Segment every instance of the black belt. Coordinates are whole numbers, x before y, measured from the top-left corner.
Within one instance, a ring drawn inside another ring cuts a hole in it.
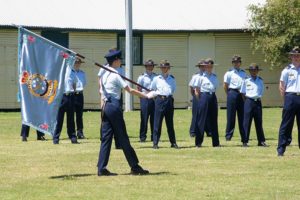
[[[167,96],[165,95],[160,95],[156,96],[162,99],[164,99],[172,97],[172,95]]]
[[[234,89],[230,88],[227,90],[231,91],[229,90],[235,91],[239,93],[240,93],[240,90],[238,89]]]
[[[293,95],[300,96],[300,92],[298,93],[291,92],[287,92],[284,94],[289,94]]]
[[[201,92],[202,94],[206,94],[213,95],[216,93],[214,92]]]
[[[70,92],[68,93],[64,93],[65,96],[71,96],[75,94],[74,92]]]
[[[82,94],[83,94],[83,91],[78,91],[74,93],[77,95]]]
[[[262,101],[261,100],[261,98],[252,98],[247,97],[245,98],[258,102]]]

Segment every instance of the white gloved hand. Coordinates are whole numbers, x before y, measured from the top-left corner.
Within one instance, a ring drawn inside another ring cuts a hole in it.
[[[156,97],[157,95],[155,91],[151,91],[145,95],[148,97],[146,98],[150,99]]]

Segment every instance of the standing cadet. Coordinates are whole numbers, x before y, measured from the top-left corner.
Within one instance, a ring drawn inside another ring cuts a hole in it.
[[[195,142],[196,147],[200,148],[203,142],[205,126],[208,120],[211,123],[210,128],[212,139],[212,147],[219,147],[220,145],[219,141],[218,126],[218,108],[217,99],[215,94],[217,87],[218,89],[219,83],[217,77],[213,72],[212,74],[213,68],[213,62],[210,58],[205,61],[205,71],[202,76],[198,76],[194,84],[196,98],[198,98],[197,114],[197,118],[196,120],[197,124]]]
[[[66,71],[65,80],[65,85],[63,97],[58,111],[57,118],[57,124],[54,132],[53,139],[53,144],[59,144],[59,139],[61,132],[63,124],[64,118],[64,114],[66,111],[67,119],[67,132],[68,136],[71,141],[72,144],[78,144],[78,143],[75,131],[74,112],[74,96],[76,89],[76,79],[75,70],[73,69],[69,66]]]
[[[171,148],[178,148],[176,142],[174,126],[173,118],[174,114],[174,101],[173,94],[176,89],[176,82],[174,76],[169,74],[170,68],[171,67],[170,62],[166,60],[161,60],[160,67],[162,74],[155,77],[152,82],[150,88],[155,92],[151,93],[157,96],[155,100],[154,128],[153,135],[153,148],[158,150],[158,143],[160,139],[161,133],[162,121],[165,116],[165,120],[170,143],[171,143]],[[147,96],[150,97],[150,95]]]
[[[102,109],[101,138],[101,145],[99,154],[98,167],[98,176],[106,176],[117,175],[110,172],[107,168],[111,147],[113,135],[115,135],[119,140],[122,149],[129,164],[131,168],[131,173],[135,175],[142,174],[147,174],[150,172],[144,169],[137,163],[139,162],[136,154],[130,143],[126,128],[125,122],[123,117],[123,113],[120,107],[120,103],[121,91],[124,88],[128,92],[135,95],[142,97],[146,97],[147,96],[137,90],[130,88],[124,80],[120,76],[116,70],[116,68],[120,66],[121,62],[121,50],[110,50],[108,54],[105,57],[108,63],[108,68],[117,73],[113,73],[103,69],[99,75],[100,79],[100,89],[102,98],[104,102]]]
[[[226,141],[230,141],[233,135],[235,127],[236,113],[237,112],[238,117],[239,129],[241,137],[241,140],[244,145],[245,141],[245,135],[243,127],[243,121],[244,113],[243,115],[244,105],[243,98],[240,92],[240,90],[242,83],[246,77],[247,76],[245,71],[241,69],[240,70],[241,62],[241,57],[238,55],[234,55],[232,58],[232,62],[233,66],[230,70],[225,73],[224,78],[224,85],[223,85],[225,92],[227,96],[227,122],[226,131],[225,135]]]
[[[279,131],[278,147],[277,148],[278,156],[283,156],[287,145],[288,147],[288,141],[289,135],[291,131],[290,127],[294,120],[295,116],[297,117],[298,135],[298,140],[300,137],[300,80],[300,47],[294,47],[292,51],[289,52],[292,63],[282,71],[280,79],[281,93],[284,94],[284,103],[282,120]],[[297,142],[300,148],[300,141]]]
[[[22,141],[25,142],[26,142],[28,137],[29,137],[30,126],[23,124],[22,125],[21,134],[20,134],[22,138]],[[45,136],[45,134],[37,130],[36,129],[37,139],[38,140],[44,141],[47,139],[43,136]]]
[[[192,77],[192,78],[189,83],[190,91],[191,96],[192,94],[192,118],[190,127],[189,132],[191,137],[195,137],[196,131],[196,121],[197,107],[197,99],[195,95],[195,90],[194,85],[195,81],[198,76],[202,76],[204,71],[205,61],[204,59],[203,59],[199,61],[197,65],[194,66],[199,68],[199,71],[195,74]]]
[[[154,116],[155,104],[153,99],[141,98],[140,99],[140,115],[141,119],[140,126],[140,142],[145,142],[147,137],[146,132],[147,134],[148,119],[150,118],[151,139],[152,142],[153,140],[153,132]],[[150,89],[150,86],[153,80],[153,79],[156,75],[153,71],[155,65],[153,60],[152,59],[148,59],[144,64],[146,70],[143,74],[138,77],[137,83],[138,83],[146,88]],[[146,92],[145,90],[139,87],[138,86],[138,90],[144,93]]]
[[[264,86],[263,79],[257,75],[259,70],[260,70],[258,65],[254,63],[252,63],[249,67],[248,69],[250,73],[251,76],[244,81],[241,87],[241,92],[244,96],[245,97],[244,108],[244,118],[243,125],[246,137],[245,145],[244,146],[246,147],[249,140],[252,120],[254,118],[258,143],[258,146],[268,147],[267,146],[265,142],[265,138],[262,123],[262,109],[261,98],[263,94],[264,90]]]
[[[98,77],[99,89],[99,93],[101,93],[100,89],[101,87],[101,81],[100,74],[102,74],[104,69],[102,68],[101,68],[98,73]],[[116,149],[121,149],[121,146],[119,142],[117,137],[114,134],[115,148]],[[121,66],[121,64],[120,62],[120,66],[115,69],[119,74],[124,76],[125,74],[124,75],[124,70]],[[120,104],[119,104],[122,111],[123,113],[123,98],[122,89],[121,91]],[[118,50],[115,48],[113,48],[108,51],[114,51]],[[109,67],[109,66],[108,62],[106,65],[105,63],[105,67]]]
[[[75,102],[74,102],[76,117],[77,137],[79,139],[84,139],[85,137],[83,131],[83,114],[84,100],[83,91],[86,84],[86,79],[85,72],[80,69],[81,63],[85,63],[79,58],[77,58],[74,65],[75,73],[76,78],[77,78],[75,95],[74,98]]]

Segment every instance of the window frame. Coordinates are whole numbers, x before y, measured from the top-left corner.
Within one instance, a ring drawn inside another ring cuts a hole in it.
[[[139,63],[133,63],[133,66],[143,65],[143,34],[141,33],[133,33],[133,37],[139,37],[140,39],[140,43],[139,48],[140,46],[140,50],[139,55],[140,53]],[[120,43],[120,38],[124,37],[124,38],[126,37],[125,33],[118,33],[117,36],[117,47],[119,50],[121,46]],[[122,64],[126,65],[125,58],[125,51],[122,55],[123,58],[122,63]],[[126,48],[125,46],[125,50],[126,52]],[[123,45],[126,46],[126,45],[127,44]],[[134,51],[133,52],[134,54]]]

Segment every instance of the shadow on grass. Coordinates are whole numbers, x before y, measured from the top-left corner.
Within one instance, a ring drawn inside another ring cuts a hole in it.
[[[149,174],[143,175],[132,175],[131,173],[119,174],[122,175],[137,176],[154,176],[169,175],[176,175],[178,174],[162,171],[164,172],[150,172]]]
[[[68,174],[68,175],[52,176],[48,178],[52,179],[56,179],[69,180],[74,180],[75,178],[82,177],[94,176],[96,174]]]

